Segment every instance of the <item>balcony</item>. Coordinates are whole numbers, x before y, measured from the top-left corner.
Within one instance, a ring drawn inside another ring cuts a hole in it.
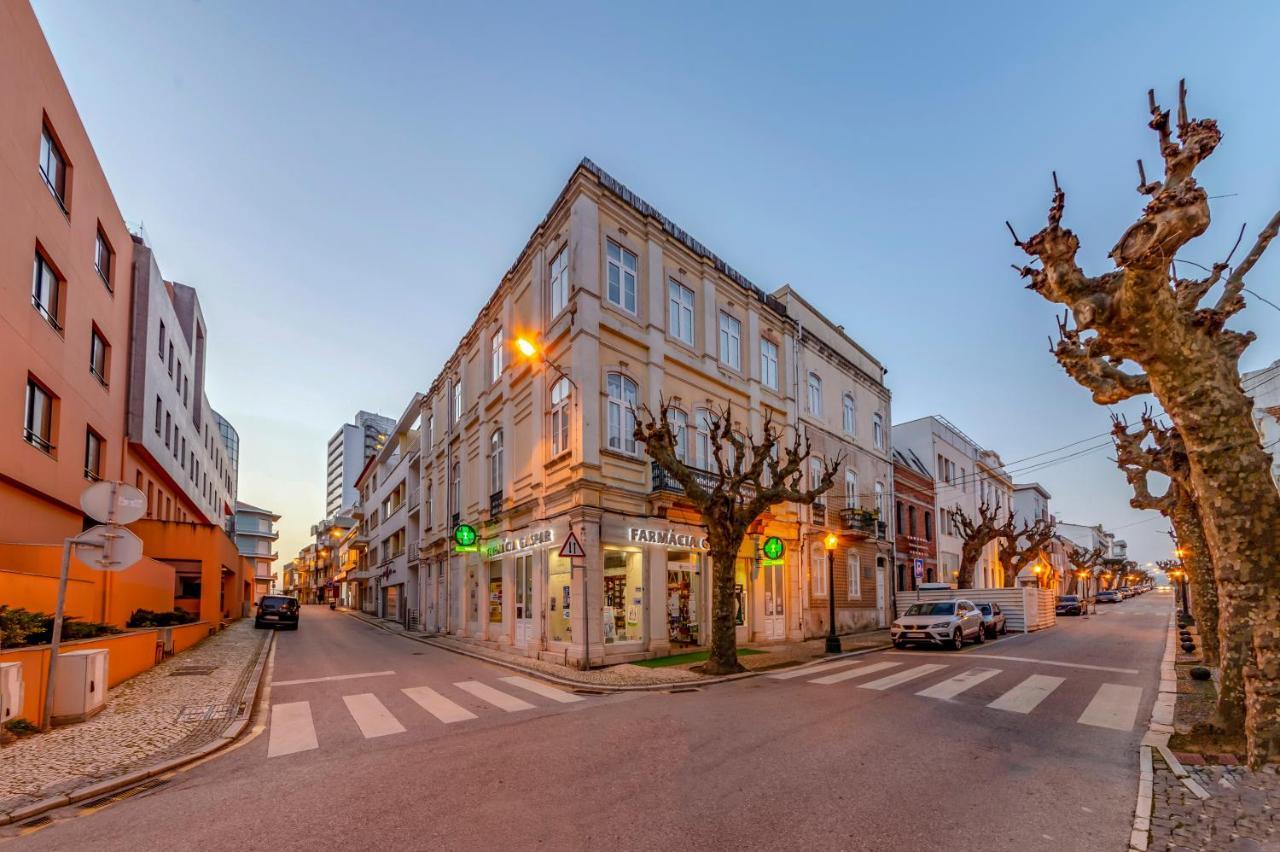
[[[843,530],[854,535],[860,535],[867,538],[875,538],[881,540],[887,540],[887,523],[877,520],[874,512],[858,508],[847,508],[840,511],[840,525]]]
[[[825,503],[814,502],[810,508],[810,515],[811,523],[817,526],[826,526],[827,522],[827,515]]]
[[[656,463],[651,463],[651,492],[666,491],[679,494],[685,493],[683,487],[666,470]],[[697,482],[705,489],[709,491],[713,490],[719,485],[719,474],[690,466]],[[754,488],[748,486],[744,488],[744,493],[754,493]]]
[[[489,502],[489,516],[491,519],[497,517],[502,511],[504,492],[500,490],[490,495]]]

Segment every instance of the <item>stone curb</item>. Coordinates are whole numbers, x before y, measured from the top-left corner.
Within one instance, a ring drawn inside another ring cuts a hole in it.
[[[778,671],[792,671],[810,666],[882,650],[892,647],[891,643],[856,650],[814,660],[797,665],[759,671],[749,671],[736,674],[695,680],[688,680],[651,684],[604,684],[558,676],[530,667],[523,666],[513,661],[496,658],[424,637],[411,636],[404,632],[396,630],[353,610],[345,609],[340,611],[394,635],[454,653],[497,665],[559,685],[612,693],[665,691],[675,689],[709,686],[774,673]]]
[[[239,698],[239,703],[245,705],[245,709],[214,739],[183,755],[78,788],[68,793],[49,798],[0,814],[0,826],[17,823],[52,810],[128,788],[196,761],[226,747],[242,734],[248,723],[254,706],[254,700],[246,700],[247,696],[256,695],[261,686],[265,665],[275,644],[276,636],[274,630],[269,640],[262,646],[253,672]]]
[[[1161,680],[1147,732],[1141,741],[1139,751],[1139,781],[1132,828],[1128,846],[1129,852],[1147,852],[1154,798],[1153,791],[1154,774],[1152,766],[1152,748],[1158,749],[1165,760],[1173,760],[1169,765],[1181,767],[1173,758],[1166,745],[1173,731],[1174,707],[1176,699],[1176,685],[1174,667],[1177,634],[1175,609],[1170,615],[1165,649],[1161,661]]]

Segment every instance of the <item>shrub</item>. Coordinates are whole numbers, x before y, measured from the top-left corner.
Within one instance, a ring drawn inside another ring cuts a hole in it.
[[[183,610],[177,609],[167,612],[155,612],[144,609],[138,609],[132,613],[127,623],[127,627],[166,627],[191,623],[197,620],[196,616]]]
[[[18,737],[22,737],[32,735],[39,732],[39,728],[28,721],[24,718],[19,717],[10,720],[4,723],[4,729]]]
[[[54,615],[0,605],[0,639],[5,647],[17,647],[47,644],[51,642]],[[64,616],[61,635],[63,641],[98,637],[122,632],[120,628],[107,624],[83,621],[72,616]]]

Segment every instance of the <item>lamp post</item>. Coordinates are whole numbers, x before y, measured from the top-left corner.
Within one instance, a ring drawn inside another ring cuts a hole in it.
[[[829,615],[829,628],[825,645],[825,652],[829,654],[840,654],[842,650],[841,644],[836,632],[836,621],[834,595],[834,555],[838,542],[838,537],[833,533],[828,533],[823,541],[826,550],[828,575],[827,580],[827,591]]]

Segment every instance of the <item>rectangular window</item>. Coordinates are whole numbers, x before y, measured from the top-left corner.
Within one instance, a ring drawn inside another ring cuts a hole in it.
[[[33,307],[60,333],[63,327],[60,323],[62,291],[62,282],[45,257],[37,250],[34,257],[32,296]]]
[[[165,412],[165,428],[164,432],[165,446],[170,447],[173,434],[173,429],[172,418],[169,412]]]
[[[91,332],[90,368],[91,372],[104,387],[108,384],[107,375],[109,367],[109,346],[95,324]]]
[[[500,328],[491,336],[491,382],[495,382],[499,380],[502,374],[504,367],[504,349],[502,333],[502,329]]]
[[[633,314],[637,311],[636,281],[637,277],[637,260],[636,255],[610,240],[607,244],[607,300]]]
[[[861,574],[860,557],[856,552],[848,551],[846,558],[847,580],[847,595],[850,600],[859,599],[861,596]]]
[[[774,390],[778,390],[778,348],[775,343],[767,339],[762,338],[760,342],[761,352],[761,383]]]
[[[719,356],[721,361],[732,368],[741,369],[741,322],[725,312],[721,312],[719,323]]]
[[[101,227],[99,227],[96,234],[95,251],[95,269],[109,291],[113,290],[111,277],[114,253]]]
[[[561,378],[552,386],[550,395],[551,407],[551,452],[553,457],[569,449],[569,418],[570,384],[566,378]]]
[[[461,419],[463,399],[462,392],[463,391],[461,379],[460,378],[454,382],[453,389],[452,408],[451,412],[453,423],[455,424]]]
[[[50,392],[29,376],[27,384],[24,426],[24,439],[41,450],[52,455],[55,449],[53,438],[54,397]]]
[[[567,261],[567,245],[556,254],[550,265],[548,289],[549,295],[550,316],[554,318],[567,307],[569,296],[569,283]]]
[[[669,308],[668,333],[672,336],[691,346],[694,344],[694,292],[672,278],[669,282]]]
[[[64,210],[66,210],[66,162],[63,152],[54,139],[49,128],[44,126],[41,138],[39,168],[46,184]]]
[[[827,593],[828,555],[821,543],[815,543],[812,548],[810,572],[812,593],[814,597],[826,597]]]
[[[155,399],[155,409],[154,413],[155,425],[155,430],[156,434],[161,434],[162,406],[162,402],[161,398],[158,394]]]
[[[86,479],[97,481],[101,479],[101,466],[103,451],[103,438],[90,428],[86,428],[86,433],[84,474]]]
[[[165,325],[162,320],[159,324],[158,356],[163,360],[165,356],[165,351],[167,339],[167,334]]]
[[[175,357],[175,351],[172,343],[169,343],[168,348],[167,368],[169,376],[173,377],[174,373]]]

